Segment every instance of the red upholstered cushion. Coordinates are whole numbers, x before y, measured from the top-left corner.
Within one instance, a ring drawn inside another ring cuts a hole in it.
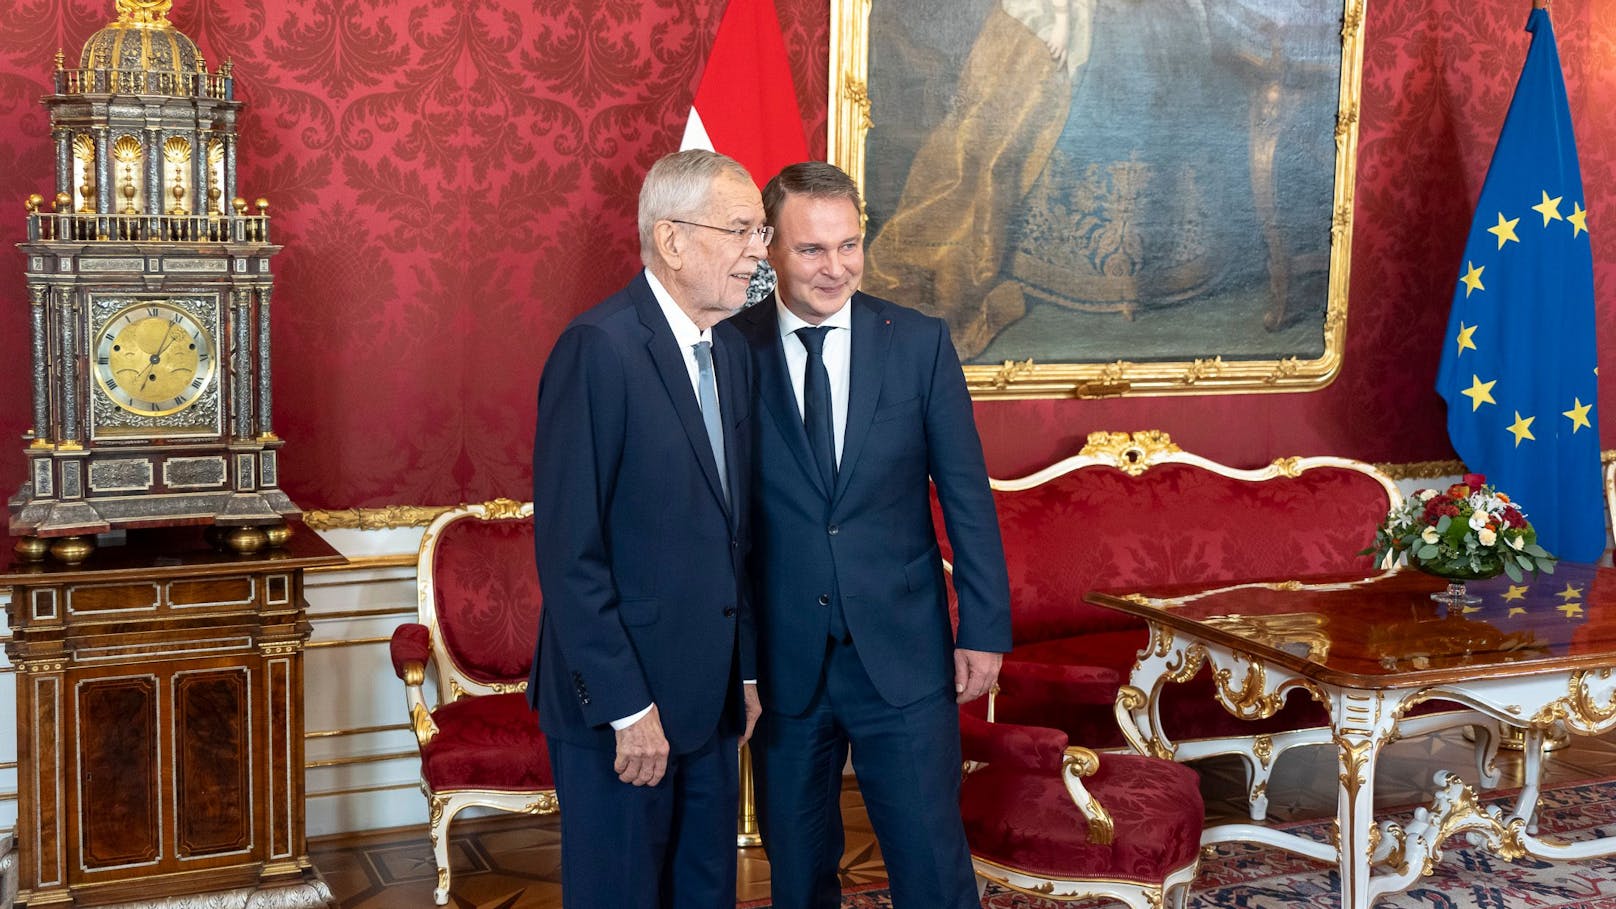
[[[1104,847],[1089,842],[1087,821],[1073,803],[1058,774],[1029,772],[991,765],[967,776],[961,786],[961,809],[972,855],[1020,871],[1053,878],[1113,878],[1158,885],[1171,870],[1183,867],[1195,861],[1205,811],[1195,772],[1182,764],[1125,754],[1104,754],[1096,774],[1083,780],[1085,787],[1112,816],[1116,826],[1113,844]]]
[[[466,698],[440,707],[432,715],[440,733],[422,749],[422,776],[434,791],[457,789],[481,789],[523,791],[554,788],[546,742],[539,729],[537,713],[529,708],[523,693],[510,693]]]
[[[534,559],[533,525],[528,519],[479,520],[475,518],[455,521],[444,528],[436,550],[433,572],[438,620],[447,647],[459,667],[471,678],[485,683],[527,680],[535,648],[542,599]]]
[[[396,628],[390,640],[390,657],[396,674],[401,680],[404,676],[404,664],[412,662],[424,665],[429,658],[430,642],[430,632],[426,627],[417,623],[407,623]]]
[[[1321,467],[1290,477],[1254,482],[1226,477],[1192,464],[1155,465],[1136,477],[1105,465],[1082,467],[1029,490],[994,492],[1010,575],[1016,644],[1030,643],[1081,632],[1138,626],[1137,619],[1081,602],[1087,591],[1181,582],[1236,580],[1368,568],[1368,558],[1358,556],[1389,506],[1384,489],[1372,478],[1351,470]]]

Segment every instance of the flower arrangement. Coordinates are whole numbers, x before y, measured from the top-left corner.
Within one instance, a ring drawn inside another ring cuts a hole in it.
[[[1556,559],[1536,543],[1536,533],[1519,507],[1504,494],[1487,483],[1483,474],[1468,474],[1444,491],[1421,489],[1392,510],[1377,528],[1374,543],[1360,554],[1373,555],[1378,565],[1388,568],[1402,561],[1433,575],[1457,580],[1490,578],[1502,572],[1518,583],[1526,571],[1552,573]]]

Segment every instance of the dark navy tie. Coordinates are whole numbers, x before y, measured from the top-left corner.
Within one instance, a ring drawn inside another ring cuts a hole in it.
[[[829,497],[833,495],[837,470],[828,373],[823,360],[823,347],[829,326],[799,328],[795,332],[807,352],[804,375],[803,414],[809,443]],[[850,639],[838,590],[833,589],[827,599],[823,596],[819,602],[829,606],[828,633],[832,639],[845,642]]]
[[[837,466],[835,454],[833,421],[828,374],[823,358],[823,350],[826,334],[832,329],[822,326],[798,328],[795,333],[807,352],[804,375],[803,414],[808,440],[827,492],[834,491]]]

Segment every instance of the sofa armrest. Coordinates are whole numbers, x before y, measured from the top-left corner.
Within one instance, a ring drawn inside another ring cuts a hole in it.
[[[424,668],[430,657],[430,631],[426,626],[416,623],[408,623],[399,626],[393,632],[390,643],[390,654],[395,674],[409,685],[420,685],[423,679]]]
[[[1065,733],[1050,728],[989,722],[962,712],[960,717],[962,755],[967,761],[1016,767],[1032,771],[1061,772],[1068,740]]]

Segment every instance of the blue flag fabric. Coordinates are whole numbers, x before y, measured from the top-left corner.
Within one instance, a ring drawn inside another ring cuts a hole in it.
[[[1538,533],[1540,545],[1561,559],[1592,563],[1602,555],[1606,541],[1601,487],[1593,274],[1586,210],[1565,86],[1548,12],[1534,9],[1525,28],[1534,35],[1478,201],[1455,288],[1436,387],[1447,403],[1449,437],[1469,470],[1483,474],[1522,508]]]

